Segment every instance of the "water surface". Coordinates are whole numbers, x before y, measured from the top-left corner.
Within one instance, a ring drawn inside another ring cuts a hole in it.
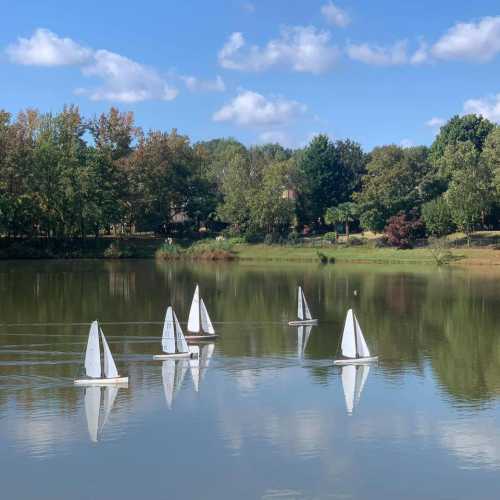
[[[222,264],[190,265],[137,261],[90,261],[0,262],[0,469],[2,473],[2,499],[98,499],[103,498],[264,499],[496,499],[500,490],[500,275],[488,269],[471,271],[410,267]],[[199,285],[220,339],[212,346],[207,346],[199,364],[153,362],[151,357],[159,352],[163,315],[171,303],[185,325],[195,282]],[[129,388],[94,392],[73,386],[73,379],[79,374],[90,321],[99,318],[120,371],[130,377]],[[354,306],[370,347],[380,355],[380,363],[359,375],[356,388],[348,386],[353,379],[331,364],[338,348],[345,312]],[[297,329],[286,326],[296,313],[296,284],[302,284],[312,310],[321,323],[312,329],[305,349],[301,350]]]

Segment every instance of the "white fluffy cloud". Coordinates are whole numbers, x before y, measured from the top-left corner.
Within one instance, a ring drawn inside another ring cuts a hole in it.
[[[447,31],[432,47],[432,54],[439,59],[458,59],[475,60],[483,62],[490,60],[500,52],[500,16],[494,17],[486,17],[475,23],[458,23]]]
[[[472,113],[480,115],[489,120],[495,122],[500,123],[500,94],[496,94],[498,95],[493,96],[475,99],[471,99],[467,100],[464,104],[464,113],[468,114]]]
[[[295,118],[299,115],[305,112],[306,108],[304,105],[292,100],[287,100],[281,97],[277,97],[269,99],[256,92],[250,91],[241,91],[233,100],[214,113],[213,120],[219,122],[229,121],[241,126],[273,126],[277,125],[281,126],[289,124]]]
[[[439,128],[443,126],[446,122],[446,120],[442,118],[438,117],[433,117],[425,123],[426,126],[430,128]]]
[[[83,63],[89,59],[92,55],[92,51],[80,45],[69,38],[62,38],[47,29],[38,28],[30,38],[18,38],[17,42],[8,46],[6,50],[7,54],[12,62],[25,65],[46,66],[79,65]]]
[[[99,50],[94,53],[92,62],[88,65],[83,67],[82,72],[86,76],[99,78],[103,82],[100,87],[84,92],[89,94],[92,100],[107,100],[131,103],[149,100],[173,100],[177,95],[177,90],[169,85],[156,71],[118,54],[105,50]]]
[[[218,54],[219,64],[226,69],[231,69],[249,71],[262,71],[277,66],[288,68],[298,72],[321,73],[331,68],[339,57],[339,49],[330,44],[330,34],[326,31],[322,31],[310,26],[306,27],[297,26],[283,29],[279,38],[269,41],[264,47],[254,46],[246,47],[246,42],[242,33],[238,32],[233,33]]]
[[[366,43],[355,45],[357,44],[352,44],[347,47],[347,53],[350,58],[367,64],[381,66],[401,65],[407,63],[409,59],[407,53],[407,42],[403,40],[397,42],[393,45],[389,47],[384,47],[376,45],[371,45]]]
[[[327,21],[327,22],[331,24],[339,27],[343,27],[347,26],[350,22],[350,18],[346,11],[340,8],[334,4],[330,1],[321,7],[321,12]]]
[[[182,76],[181,78],[184,82],[189,91],[196,92],[222,92],[226,90],[225,84],[222,78],[218,74],[214,80],[202,80],[197,78],[193,76]]]

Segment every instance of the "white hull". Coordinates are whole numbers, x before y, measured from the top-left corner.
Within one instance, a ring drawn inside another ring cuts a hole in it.
[[[157,355],[153,355],[153,359],[156,360],[177,359],[185,358],[189,358],[193,357],[192,353],[188,352],[186,353],[165,354]]]
[[[372,356],[368,357],[351,358],[337,359],[333,361],[334,365],[343,365],[362,364],[366,364],[379,361],[378,360],[378,356]]]
[[[315,325],[319,322],[318,321],[317,319],[312,319],[310,320],[301,320],[289,321],[288,324],[290,326],[298,326],[311,325]]]
[[[94,379],[88,378],[74,380],[74,385],[88,386],[89,385],[99,386],[112,385],[117,385],[121,384],[128,385],[128,377],[116,377],[114,378],[98,378]]]
[[[188,342],[191,341],[211,341],[219,336],[216,334],[210,335],[212,334],[202,334],[200,335],[185,335],[185,337]]]

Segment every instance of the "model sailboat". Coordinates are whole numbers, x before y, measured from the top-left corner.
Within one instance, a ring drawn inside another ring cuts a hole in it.
[[[359,323],[352,309],[348,309],[342,337],[341,348],[342,356],[344,357],[335,360],[334,364],[338,365],[353,364],[360,364],[378,361],[378,356],[373,356],[370,352],[365,340]]]
[[[203,300],[200,296],[198,284],[194,293],[189,315],[187,330],[194,335],[187,335],[186,338],[190,340],[210,340],[217,337]]]
[[[341,376],[347,412],[351,415],[355,407],[359,402],[363,388],[367,380],[370,369],[368,365],[354,365],[350,365],[342,366],[342,372]]]
[[[96,320],[91,325],[85,355],[85,365],[86,378],[78,379],[74,381],[74,385],[96,385],[119,384],[128,384],[128,377],[120,377],[117,370],[114,360],[104,335]],[[99,340],[99,333],[103,345],[104,357],[104,367],[101,366],[101,360]],[[104,371],[104,377],[101,375]]]
[[[108,419],[115,401],[119,389],[119,385],[114,385],[103,388],[98,386],[91,386],[86,388],[84,402],[89,435],[92,442],[97,442],[99,435],[102,431]],[[102,390],[104,390],[104,406],[102,415],[100,409],[101,405],[101,400]],[[102,420],[99,419],[102,416]]]
[[[205,376],[208,367],[212,356],[214,351],[215,345],[212,343],[200,346],[190,346],[190,350],[195,354],[192,359],[189,360],[190,368],[191,373],[195,390],[197,393],[199,390],[199,385]]]
[[[188,368],[188,361],[182,359],[178,360],[174,359],[168,359],[163,361],[162,370],[162,378],[165,396],[168,408],[172,408],[173,401],[181,386]]]
[[[298,308],[297,312],[298,320],[290,321],[288,324],[292,326],[301,325],[313,325],[317,323],[317,319],[313,319],[301,286],[298,286]]]
[[[301,358],[303,357],[311,333],[312,327],[311,325],[307,326],[297,326],[298,338],[298,347],[297,345],[298,352],[298,357]]]
[[[162,349],[165,354],[158,355],[154,355],[152,359],[162,360],[172,358],[192,357],[185,338],[176,315],[171,306],[169,306],[166,313],[163,329],[162,340]]]

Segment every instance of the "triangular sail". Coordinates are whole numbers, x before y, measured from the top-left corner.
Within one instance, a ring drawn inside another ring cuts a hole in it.
[[[211,335],[215,334],[215,330],[214,329],[203,300],[204,299],[200,299],[200,306],[201,312],[200,310],[201,322],[202,330],[206,333]]]
[[[341,375],[346,407],[348,414],[352,414],[354,408],[355,400],[356,371],[356,366],[351,364],[342,367],[342,373]]]
[[[117,369],[113,358],[102,330],[101,331],[101,337],[103,345],[104,355],[104,373],[106,378],[114,378],[118,377]]]
[[[175,338],[174,325],[173,312],[172,307],[169,306],[166,312],[162,336],[162,349],[164,353],[171,354],[175,353]]]
[[[109,417],[111,411],[113,407],[119,388],[115,386],[105,387],[104,394],[104,404],[103,421],[101,426],[101,430],[103,429]]]
[[[354,325],[353,312],[350,308],[347,313],[343,332],[341,346],[342,356],[349,358],[356,358],[356,345]]]
[[[175,346],[178,353],[186,353],[189,351],[188,346],[181,327],[177,317],[174,310],[173,315],[175,330]]]
[[[199,290],[199,286],[197,285],[194,293],[191,306],[189,315],[188,322],[187,330],[191,332],[196,333],[200,332],[200,303]]]
[[[356,316],[354,314],[354,319],[356,327],[356,339],[357,353],[359,357],[370,357],[370,352],[367,345],[365,340],[360,326]]]
[[[200,371],[199,346],[189,346],[189,351],[192,353],[193,357],[189,359],[189,363],[194,387],[197,393],[199,389]]]
[[[311,320],[312,318],[305,296],[302,290],[301,288],[302,300],[304,311],[305,319],[307,320]]]
[[[299,320],[303,320],[304,318],[303,296],[302,290],[300,286],[298,288],[298,306],[297,315]]]
[[[97,442],[98,440],[99,417],[101,397],[101,388],[96,386],[92,386],[85,389],[84,403],[89,435],[92,442]]]
[[[97,321],[94,321],[91,325],[88,340],[85,357],[85,369],[87,377],[97,378],[101,378],[101,364],[100,357],[99,334],[99,329]]]

